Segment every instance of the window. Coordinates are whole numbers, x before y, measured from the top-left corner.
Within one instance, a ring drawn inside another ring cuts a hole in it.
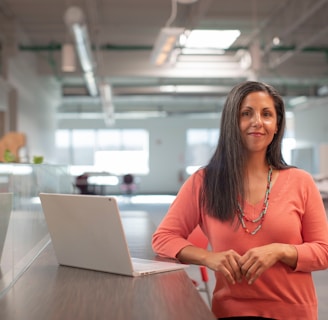
[[[200,167],[206,165],[213,153],[217,145],[219,134],[219,129],[209,129],[188,129],[187,134],[186,141],[187,139],[186,148],[186,170],[187,174],[191,174],[196,171]]]
[[[106,150],[99,150],[95,152],[95,166],[101,170],[108,170],[112,173],[120,175],[128,173],[143,174],[147,174],[149,171],[149,139],[148,132],[144,130],[115,130],[118,132],[111,132],[108,138],[112,142],[107,146]]]
[[[295,149],[296,145],[296,140],[293,138],[284,138],[282,142],[282,155],[284,159],[287,164],[291,164],[292,162],[292,150]]]
[[[282,153],[283,157],[286,162],[286,163],[291,164],[292,162],[292,150],[295,148],[296,144],[296,140],[294,137],[294,114],[291,112],[286,112],[286,128],[284,137],[282,141]]]
[[[87,165],[93,163],[93,155],[97,147],[95,139],[95,130],[84,130],[78,129],[80,130],[72,130],[72,162],[76,165]]]
[[[119,175],[127,173],[140,174],[147,174],[149,171],[149,135],[147,131],[143,129],[114,129],[94,130],[74,129],[72,130],[58,130],[56,134],[57,160],[61,163],[66,163],[71,165],[73,170],[72,174],[76,175],[81,174],[86,171],[104,171]]]

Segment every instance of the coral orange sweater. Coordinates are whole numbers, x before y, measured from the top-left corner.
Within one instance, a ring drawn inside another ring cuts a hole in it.
[[[192,244],[186,240],[191,231],[199,224],[208,238],[213,251],[218,252],[233,249],[241,255],[251,248],[272,243],[285,243],[295,245],[298,253],[298,262],[295,270],[280,262],[264,272],[251,286],[245,281],[231,285],[227,283],[220,273],[216,273],[216,284],[213,294],[212,310],[216,317],[251,316],[259,316],[284,320],[317,320],[317,300],[311,272],[328,268],[328,228],[326,214],[320,194],[311,176],[303,170],[292,168],[280,171],[277,179],[271,190],[268,210],[260,231],[254,235],[247,234],[241,227],[237,229],[228,222],[222,222],[208,215],[205,209],[200,207],[198,194],[203,180],[203,170],[196,172],[183,185],[162,222],[153,236],[153,249],[161,256],[175,257],[181,249]],[[256,205],[247,204],[244,210],[249,216],[252,212],[255,218],[262,211],[263,200]]]

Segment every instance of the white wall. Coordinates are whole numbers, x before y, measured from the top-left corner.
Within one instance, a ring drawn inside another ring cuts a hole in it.
[[[320,145],[319,152],[319,159],[322,159],[319,164],[319,173],[324,175],[328,177],[328,140],[327,143],[323,144]]]
[[[56,119],[55,115],[57,106],[60,100],[60,89],[59,82],[53,78],[40,76],[37,71],[37,64],[35,55],[32,53],[19,53],[9,59],[9,70],[8,81],[13,88],[17,91],[17,131],[24,133],[27,139],[27,154],[29,162],[36,155],[43,155],[46,163],[53,163],[55,160],[55,137],[54,133],[56,128]]]
[[[150,139],[150,152],[149,156],[150,160],[150,171],[149,175],[140,177],[140,181],[139,192],[150,193],[176,193],[179,189],[181,185],[179,178],[179,173],[184,167],[186,140],[186,132],[188,128],[219,128],[220,119],[218,114],[218,118],[198,119],[194,119],[178,117],[159,118],[140,120],[117,120],[113,128],[142,128],[149,131]],[[59,128],[104,128],[104,121],[91,120],[81,121],[83,120],[75,121],[61,120],[59,123]]]
[[[5,111],[7,106],[7,97],[8,91],[7,87],[8,87],[6,82],[1,78],[0,79],[0,111]]]
[[[308,171],[313,174],[317,174],[321,173],[322,168],[327,167],[326,162],[328,164],[327,153],[320,151],[323,145],[328,144],[328,98],[319,98],[321,99],[312,100],[295,109],[294,113],[295,119],[295,137],[299,151],[298,154],[307,153],[307,158],[312,157],[308,160],[304,159],[297,159],[300,161],[299,165]],[[301,161],[305,161],[303,167]],[[313,163],[310,165],[310,161]]]

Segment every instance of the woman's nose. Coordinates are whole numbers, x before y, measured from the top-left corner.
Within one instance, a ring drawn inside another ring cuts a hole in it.
[[[260,126],[262,126],[262,119],[260,114],[255,113],[252,120],[253,120],[253,125],[257,127]]]

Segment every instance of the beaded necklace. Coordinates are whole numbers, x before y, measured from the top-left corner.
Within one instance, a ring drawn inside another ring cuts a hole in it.
[[[238,217],[245,232],[254,235],[261,229],[264,218],[268,208],[269,202],[269,195],[271,190],[272,182],[272,173],[273,169],[271,165],[270,164],[269,168],[267,180],[267,186],[264,200],[262,210],[260,214],[257,218],[253,219],[249,219],[245,214],[242,208],[238,202]],[[250,231],[247,227],[246,225],[246,221],[252,223],[258,223],[254,230]]]

